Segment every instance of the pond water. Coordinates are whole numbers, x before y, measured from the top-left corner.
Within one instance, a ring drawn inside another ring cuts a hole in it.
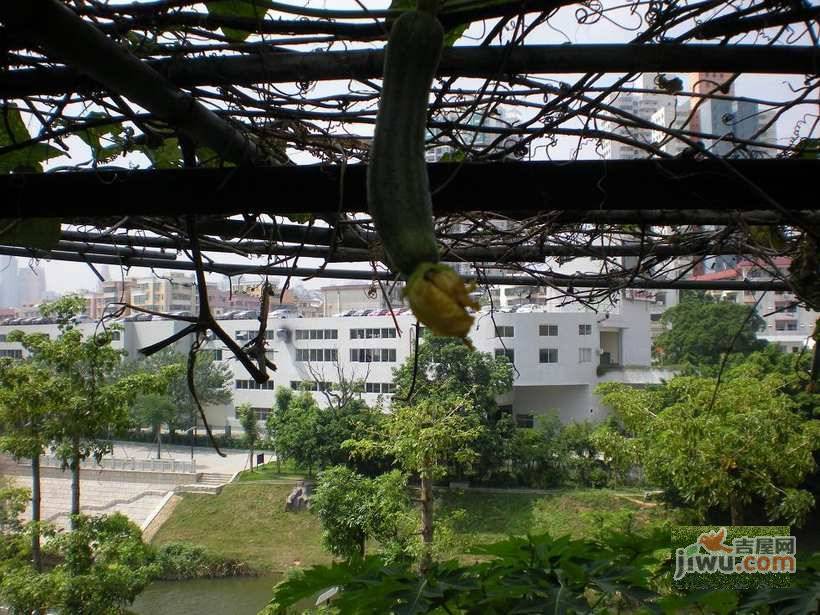
[[[130,608],[131,612],[140,615],[193,615],[214,614],[237,615],[255,615],[270,601],[273,587],[281,578],[276,576],[262,576],[260,577],[240,577],[220,579],[201,579],[185,581],[166,581],[153,583],[141,594]]]

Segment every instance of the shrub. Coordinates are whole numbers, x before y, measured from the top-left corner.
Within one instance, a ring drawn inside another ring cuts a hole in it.
[[[161,572],[159,577],[165,580],[181,580],[199,578],[215,578],[248,575],[253,573],[245,563],[215,555],[206,548],[198,545],[184,542],[171,542],[163,545],[159,548],[157,557]]]

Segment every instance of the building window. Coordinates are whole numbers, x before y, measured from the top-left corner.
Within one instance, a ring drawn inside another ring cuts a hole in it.
[[[296,361],[305,362],[334,362],[338,361],[338,353],[337,349],[332,349],[312,348],[310,349],[296,349]]]
[[[333,383],[324,381],[290,381],[290,385],[291,389],[301,391],[312,391],[316,392],[321,391],[328,391],[333,389]]]
[[[222,349],[204,349],[199,352],[203,357],[212,361],[222,361]]]
[[[235,384],[235,388],[241,390],[274,390],[274,383],[271,379],[264,383],[258,383],[254,380],[251,379],[247,380],[236,380]]]
[[[119,341],[121,338],[121,331],[117,330],[109,330],[108,332],[110,336],[112,341]]]
[[[395,328],[354,328],[350,330],[350,339],[388,339],[397,337]]]
[[[579,335],[584,336],[593,334],[592,333],[592,325],[590,324],[579,324]]]
[[[6,342],[7,338],[6,334],[0,334],[0,342]]]
[[[514,337],[514,326],[496,326],[495,331],[495,337],[500,338],[510,338]]]
[[[539,336],[558,336],[558,325],[539,325]]]
[[[350,362],[396,362],[396,349],[376,349],[350,349]]]
[[[652,313],[654,314],[650,314],[650,321],[653,322],[659,322],[661,319],[663,314],[661,313]]]
[[[558,363],[558,348],[545,348],[539,350],[539,363]]]
[[[775,329],[778,331],[798,331],[798,322],[795,320],[778,320],[775,324]]]
[[[516,414],[515,416],[516,426],[520,428],[534,428],[534,416],[531,414]]]
[[[588,363],[592,361],[592,348],[579,348],[579,363]]]
[[[235,339],[240,340],[246,341],[251,340],[256,338],[259,333],[259,330],[236,330],[235,333]],[[271,329],[267,329],[264,333],[264,339],[269,340],[273,340],[275,336],[275,331]]]
[[[364,393],[383,394],[391,394],[395,393],[395,383],[389,383],[367,382],[365,384]]]
[[[23,351],[20,349],[0,349],[0,358],[23,359]]]
[[[515,354],[514,349],[510,348],[496,348],[494,353],[496,358],[506,356],[511,365],[515,363],[514,358]]]
[[[296,329],[295,334],[295,340],[334,340],[338,339],[338,329]]]

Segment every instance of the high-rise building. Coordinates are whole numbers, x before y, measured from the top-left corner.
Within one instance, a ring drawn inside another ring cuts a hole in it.
[[[608,104],[642,121],[648,121],[660,127],[671,129],[680,128],[687,121],[690,111],[688,100],[678,98],[672,94],[649,92],[647,90],[658,90],[661,77],[658,73],[647,73],[642,76],[639,91],[629,91],[618,93],[609,100]],[[610,159],[632,159],[649,157],[649,152],[637,144],[651,145],[675,156],[686,147],[685,143],[670,138],[667,130],[643,128],[627,125],[631,119],[627,116],[617,121],[605,122],[604,129],[612,134],[628,138],[636,144],[614,140],[606,140],[602,143],[603,157]]]
[[[690,78],[692,92],[711,97],[698,99],[690,126],[692,131],[711,135],[715,138],[703,139],[704,144],[709,151],[720,156],[732,155],[738,157],[758,157],[766,155],[766,149],[762,147],[747,146],[739,149],[737,143],[725,137],[763,143],[774,143],[777,137],[773,110],[764,111],[756,102],[744,100],[734,101],[724,97],[734,96],[734,83],[728,83],[732,76],[730,73],[691,73]]]
[[[2,256],[0,259],[0,308],[17,307],[19,303],[17,271],[17,261],[16,257],[10,256]]]
[[[30,266],[18,269],[17,275],[18,297],[18,306],[31,306],[39,304],[44,300],[46,291],[46,277],[44,268],[35,268]]]

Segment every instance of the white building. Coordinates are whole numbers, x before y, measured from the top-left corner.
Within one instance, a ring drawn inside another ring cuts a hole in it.
[[[599,382],[620,381],[641,385],[656,382],[669,374],[651,368],[650,335],[650,311],[647,302],[623,299],[598,313],[575,305],[542,305],[542,311],[524,313],[478,312],[470,336],[478,351],[509,356],[517,370],[513,390],[498,403],[513,413],[520,425],[532,426],[534,415],[557,411],[563,421],[601,419],[606,415],[593,391]],[[363,400],[374,405],[381,397],[388,405],[393,389],[393,371],[412,354],[414,317],[408,313],[396,316],[399,332],[391,315],[270,319],[267,331],[268,355],[278,368],[268,383],[258,385],[219,340],[209,342],[207,348],[214,350],[216,359],[228,362],[234,372],[234,398],[232,406],[206,408],[208,420],[214,428],[238,427],[234,408],[246,402],[255,408],[260,419],[265,419],[274,401],[274,388],[281,386],[297,388],[308,382],[321,405],[326,401],[320,389],[342,379],[364,381]],[[188,324],[172,320],[125,321],[113,344],[127,351],[129,357],[138,358],[138,349],[165,339]],[[9,330],[20,329],[58,334],[56,324],[9,324],[0,326],[0,356],[23,357],[21,346],[5,340]],[[223,328],[241,345],[257,333],[258,320],[219,320]],[[189,338],[177,342],[176,349],[184,353],[191,342]],[[95,330],[96,323],[91,322],[80,325],[88,335]]]

